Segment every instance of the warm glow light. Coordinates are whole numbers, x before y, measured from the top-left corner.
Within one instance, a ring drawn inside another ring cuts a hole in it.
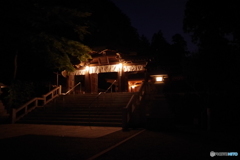
[[[158,82],[163,81],[163,77],[156,77],[156,81]]]
[[[134,88],[133,89],[137,86],[134,85],[130,87]]]
[[[122,63],[119,63],[117,66],[119,69],[122,68]]]
[[[89,71],[89,66],[86,66],[85,71]]]

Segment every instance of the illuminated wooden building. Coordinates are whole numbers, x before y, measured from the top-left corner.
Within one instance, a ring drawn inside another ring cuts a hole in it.
[[[99,74],[105,74],[101,77],[105,76],[105,80],[109,83],[111,83],[116,79],[115,88],[115,92],[134,92],[138,90],[143,81],[145,77],[146,65],[147,59],[141,58],[135,55],[125,55],[112,50],[107,49],[100,52],[95,52],[91,53],[92,59],[87,62],[83,62],[76,66],[76,71],[69,73],[68,82],[68,88],[70,89],[74,86],[76,82],[75,80],[77,76],[84,76],[84,87],[83,91],[87,93],[97,93],[99,90]]]

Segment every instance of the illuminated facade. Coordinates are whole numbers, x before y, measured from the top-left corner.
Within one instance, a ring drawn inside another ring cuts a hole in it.
[[[145,70],[146,64],[146,59],[139,59],[134,56],[125,56],[115,51],[106,49],[100,52],[95,52],[91,54],[92,59],[87,62],[83,62],[78,65],[75,65],[76,69],[74,72],[69,73],[68,80],[68,88],[71,89],[75,84],[75,77],[79,75],[84,76],[84,92],[89,93],[98,93],[98,84],[99,74],[104,73],[110,73],[118,76],[114,78],[105,77],[107,82],[111,83],[116,80],[116,86],[115,91],[122,92],[136,92],[139,87],[144,79],[146,68]],[[140,76],[130,76],[133,75],[138,75]]]

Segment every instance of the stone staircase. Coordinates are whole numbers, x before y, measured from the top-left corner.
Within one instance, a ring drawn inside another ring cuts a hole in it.
[[[103,126],[115,126],[122,127],[122,108],[126,106],[131,97],[133,93],[128,93],[126,92],[122,93],[117,92],[113,93],[104,93],[97,98],[96,99],[97,94],[82,94],[59,96],[54,101],[43,107],[36,109],[18,121],[17,123],[38,124],[48,124],[71,125],[80,125]]]

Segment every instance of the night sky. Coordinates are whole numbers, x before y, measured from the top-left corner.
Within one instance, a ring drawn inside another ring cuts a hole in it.
[[[182,28],[183,26],[183,21],[185,6],[187,0],[112,0],[115,4],[125,14],[130,18],[133,27],[135,27],[138,31],[139,35],[145,35],[150,41],[154,33],[155,33],[161,30],[164,36],[169,43],[172,43],[171,37],[177,33],[181,34],[187,42],[189,50],[193,51],[197,48],[191,43],[191,39],[189,34],[184,33]]]

